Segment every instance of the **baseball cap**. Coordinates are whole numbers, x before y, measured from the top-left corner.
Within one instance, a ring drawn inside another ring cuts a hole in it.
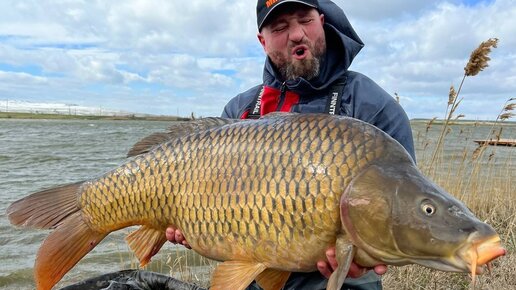
[[[260,31],[267,18],[272,12],[276,8],[282,4],[287,3],[297,3],[304,4],[317,9],[319,5],[317,0],[257,0],[257,20],[258,28]]]

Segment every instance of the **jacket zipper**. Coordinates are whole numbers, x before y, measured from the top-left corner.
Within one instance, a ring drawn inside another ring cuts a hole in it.
[[[281,86],[280,89],[280,94],[277,109],[276,107],[276,111],[280,111],[285,101],[286,97],[286,81],[284,81]]]

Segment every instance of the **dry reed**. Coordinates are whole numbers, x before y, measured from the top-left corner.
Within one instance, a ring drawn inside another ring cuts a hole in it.
[[[448,104],[445,115],[445,122],[439,137],[427,169],[431,173],[435,173],[435,163],[441,158],[443,149],[442,146],[443,140],[448,131],[449,125],[454,116],[454,114],[462,101],[459,97],[461,91],[466,77],[476,75],[481,71],[488,67],[489,55],[491,48],[497,48],[498,38],[492,38],[483,42],[472,52],[468,62],[463,70],[465,71],[457,92],[453,86],[450,87]]]
[[[492,38],[488,40],[481,43],[478,48],[474,50],[471,54],[470,58],[464,70],[466,76],[475,76],[481,71],[488,67],[488,61],[490,60],[489,55],[491,48],[496,48],[498,43],[498,38]]]

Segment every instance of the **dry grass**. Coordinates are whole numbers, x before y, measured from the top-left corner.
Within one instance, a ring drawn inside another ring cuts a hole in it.
[[[211,275],[217,263],[217,262],[206,258],[197,254],[193,251],[184,251],[183,249],[179,249],[174,252],[168,254],[167,261],[166,263],[169,267],[169,275],[179,280],[190,282],[202,287],[208,288]],[[188,268],[192,266],[195,266],[195,272]]]

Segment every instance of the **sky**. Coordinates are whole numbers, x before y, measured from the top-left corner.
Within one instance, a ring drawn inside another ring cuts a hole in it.
[[[90,0],[1,0],[0,5],[0,100],[60,103],[152,114],[189,116],[192,112],[197,116],[219,116],[225,104],[234,96],[261,82],[265,54],[257,39],[255,0],[136,0],[114,1]],[[464,114],[466,119],[495,119],[508,99],[516,96],[516,0],[390,0],[368,0],[358,1],[334,0],[345,12],[365,46],[355,59],[350,69],[367,75],[393,96],[397,94],[409,118],[444,118],[450,85],[458,88],[471,52],[483,41],[495,37],[499,39],[498,47],[490,55],[489,67],[475,77],[467,77],[459,97],[464,98],[457,113]]]

